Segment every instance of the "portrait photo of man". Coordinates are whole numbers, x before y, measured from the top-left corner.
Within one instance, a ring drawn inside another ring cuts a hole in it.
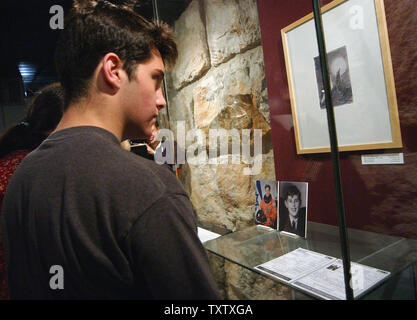
[[[301,237],[306,238],[307,224],[307,204],[308,184],[303,182],[280,182],[279,185],[279,231],[282,231],[300,236]]]

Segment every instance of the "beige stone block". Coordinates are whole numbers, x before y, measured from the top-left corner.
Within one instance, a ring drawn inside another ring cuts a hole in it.
[[[201,77],[210,67],[210,59],[207,44],[205,27],[200,12],[200,0],[193,0],[175,23],[174,28],[177,38],[179,56],[177,62],[171,72],[174,88],[179,89]]]
[[[234,221],[232,217],[229,216],[225,210],[222,199],[219,193],[216,180],[216,174],[217,166],[215,165],[204,164],[195,166],[188,164],[189,185],[190,198],[196,211],[199,220],[232,230],[234,225]]]
[[[196,86],[193,93],[193,100],[195,124],[197,128],[207,129],[207,127],[213,128],[236,129],[240,130],[254,128],[265,130],[264,134],[270,130],[269,125],[269,110],[260,110],[260,107],[265,100],[263,96],[266,90],[261,91],[264,75],[257,66],[259,61],[262,57],[262,50],[256,48],[247,53],[238,56],[227,63],[215,68],[208,73],[203,80],[199,81]],[[266,113],[268,118],[264,118]]]
[[[251,198],[251,176],[243,174],[243,169],[247,166],[244,164],[237,164],[230,163],[226,164],[220,164],[217,169],[216,178],[217,185],[220,197],[222,198],[224,207],[227,212],[232,212],[236,208],[244,208],[251,205],[254,200],[254,196]]]
[[[290,288],[278,282],[244,268],[232,262],[225,260],[224,268],[226,275],[225,288],[227,299],[248,300],[288,300],[292,299],[292,292]]]
[[[185,122],[185,130],[186,132],[194,128],[194,120],[193,99],[192,95],[193,89],[193,85],[190,85],[178,91],[170,91],[169,116],[170,114],[170,127],[173,132],[176,139],[177,139],[177,126],[179,121]]]
[[[211,63],[216,66],[231,59],[235,55],[260,44],[260,34],[259,21],[256,0],[204,0],[204,6],[206,18],[207,37],[211,60]]]
[[[210,88],[211,84],[215,85],[215,82],[207,82],[207,83],[199,85],[195,89],[193,93],[194,116],[195,122],[195,126],[199,128],[207,127],[213,120],[217,115],[219,111],[219,97],[213,97],[212,94],[213,88]]]

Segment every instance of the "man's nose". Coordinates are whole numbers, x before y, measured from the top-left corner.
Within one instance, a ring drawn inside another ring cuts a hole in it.
[[[159,110],[163,109],[166,105],[166,101],[164,96],[162,88],[159,88],[157,94],[156,101],[156,105],[158,109]]]

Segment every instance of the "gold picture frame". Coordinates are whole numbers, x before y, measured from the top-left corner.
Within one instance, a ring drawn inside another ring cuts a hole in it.
[[[402,148],[402,143],[390,49],[383,0],[336,0],[321,8],[325,38],[335,117],[339,151],[369,150],[395,148]],[[313,12],[281,30],[293,120],[297,153],[301,154],[330,152],[330,142],[323,94],[316,36],[313,18]]]

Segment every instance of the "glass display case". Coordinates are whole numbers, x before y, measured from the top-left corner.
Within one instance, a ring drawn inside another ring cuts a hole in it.
[[[320,223],[308,222],[308,238],[295,237],[272,229],[257,225],[241,231],[230,233],[209,241],[204,244],[208,251],[246,269],[274,280],[294,290],[292,299],[309,299],[316,298],[316,296],[293,286],[274,277],[262,274],[255,267],[299,248],[305,249],[337,258],[341,258],[339,233],[337,227]],[[390,272],[390,275],[370,290],[360,297],[360,299],[417,299],[416,280],[417,241],[410,239],[392,236],[354,229],[348,229],[350,248],[351,261],[356,263]]]

